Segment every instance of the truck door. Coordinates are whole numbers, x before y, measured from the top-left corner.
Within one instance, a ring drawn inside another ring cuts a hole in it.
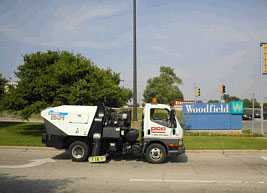
[[[169,127],[170,123],[169,109],[152,108],[150,110],[150,118],[148,121],[147,127],[148,131],[147,134],[149,135],[146,137],[160,137],[167,138],[171,136],[172,128]]]

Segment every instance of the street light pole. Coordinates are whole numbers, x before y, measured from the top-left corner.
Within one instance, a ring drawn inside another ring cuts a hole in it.
[[[261,103],[261,133],[264,134],[263,131],[263,77],[262,62],[262,47],[263,43],[261,41],[260,46],[260,67],[261,83],[260,89]]]
[[[255,97],[253,92],[252,103],[252,136],[254,132],[254,122],[255,118],[254,109],[254,104],[255,98],[254,100]]]
[[[136,0],[133,0],[133,121],[137,121],[137,80],[136,63]]]
[[[260,89],[261,99],[260,103],[261,101],[261,132],[264,136],[263,125],[263,75],[266,75],[266,73],[263,73],[262,64],[263,57],[262,56],[263,51],[262,48],[263,45],[266,46],[267,42],[260,42],[260,65],[261,81],[261,87]],[[266,49],[265,47],[264,49]],[[266,54],[266,51],[265,52]]]

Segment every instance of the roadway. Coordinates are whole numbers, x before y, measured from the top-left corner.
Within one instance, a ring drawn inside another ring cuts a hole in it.
[[[155,193],[160,192],[243,192],[266,192],[267,188],[267,155],[266,151],[258,153],[245,152],[241,153],[237,152],[213,153],[187,153],[174,158],[169,159],[166,163],[158,165],[150,164],[139,158],[129,157],[124,158],[120,157],[114,157],[106,163],[101,164],[84,162],[80,163],[72,162],[64,151],[39,149],[31,150],[20,149],[0,148],[0,192],[42,192],[46,193],[55,192],[124,192],[151,192]]]
[[[242,120],[242,129],[245,130],[247,129],[252,131],[252,120]],[[259,132],[260,133],[261,131],[260,118],[255,118],[254,123],[254,130],[255,132]],[[267,120],[263,120],[263,129],[265,134],[267,134]]]

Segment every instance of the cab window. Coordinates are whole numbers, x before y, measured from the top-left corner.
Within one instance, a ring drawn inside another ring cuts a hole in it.
[[[151,108],[150,111],[150,117],[151,121],[166,127],[168,126],[169,115],[169,111],[166,109],[161,109]]]

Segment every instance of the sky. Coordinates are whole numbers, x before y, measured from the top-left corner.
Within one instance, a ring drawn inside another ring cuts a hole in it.
[[[184,95],[185,100],[195,100],[195,86],[200,88],[201,96],[197,99],[206,102],[211,99],[220,99],[220,85],[226,85],[226,94],[243,98],[251,98],[253,92],[260,101],[260,42],[267,42],[267,0],[141,0],[136,0],[137,6],[137,77],[138,101],[142,100],[142,95],[149,79],[159,75],[160,66],[168,66],[174,69],[175,74],[182,79],[183,84],[179,86]],[[133,1],[129,0],[48,0],[0,0],[0,72],[7,78],[11,78],[11,82],[17,81],[14,73],[19,65],[23,65],[23,55],[34,53],[38,51],[46,52],[48,50],[65,50],[75,53],[79,53],[90,59],[99,67],[105,69],[110,68],[114,71],[120,73],[122,81],[122,86],[132,89],[133,57],[133,19],[132,15]],[[267,101],[267,76],[264,76],[263,84],[265,101]]]

